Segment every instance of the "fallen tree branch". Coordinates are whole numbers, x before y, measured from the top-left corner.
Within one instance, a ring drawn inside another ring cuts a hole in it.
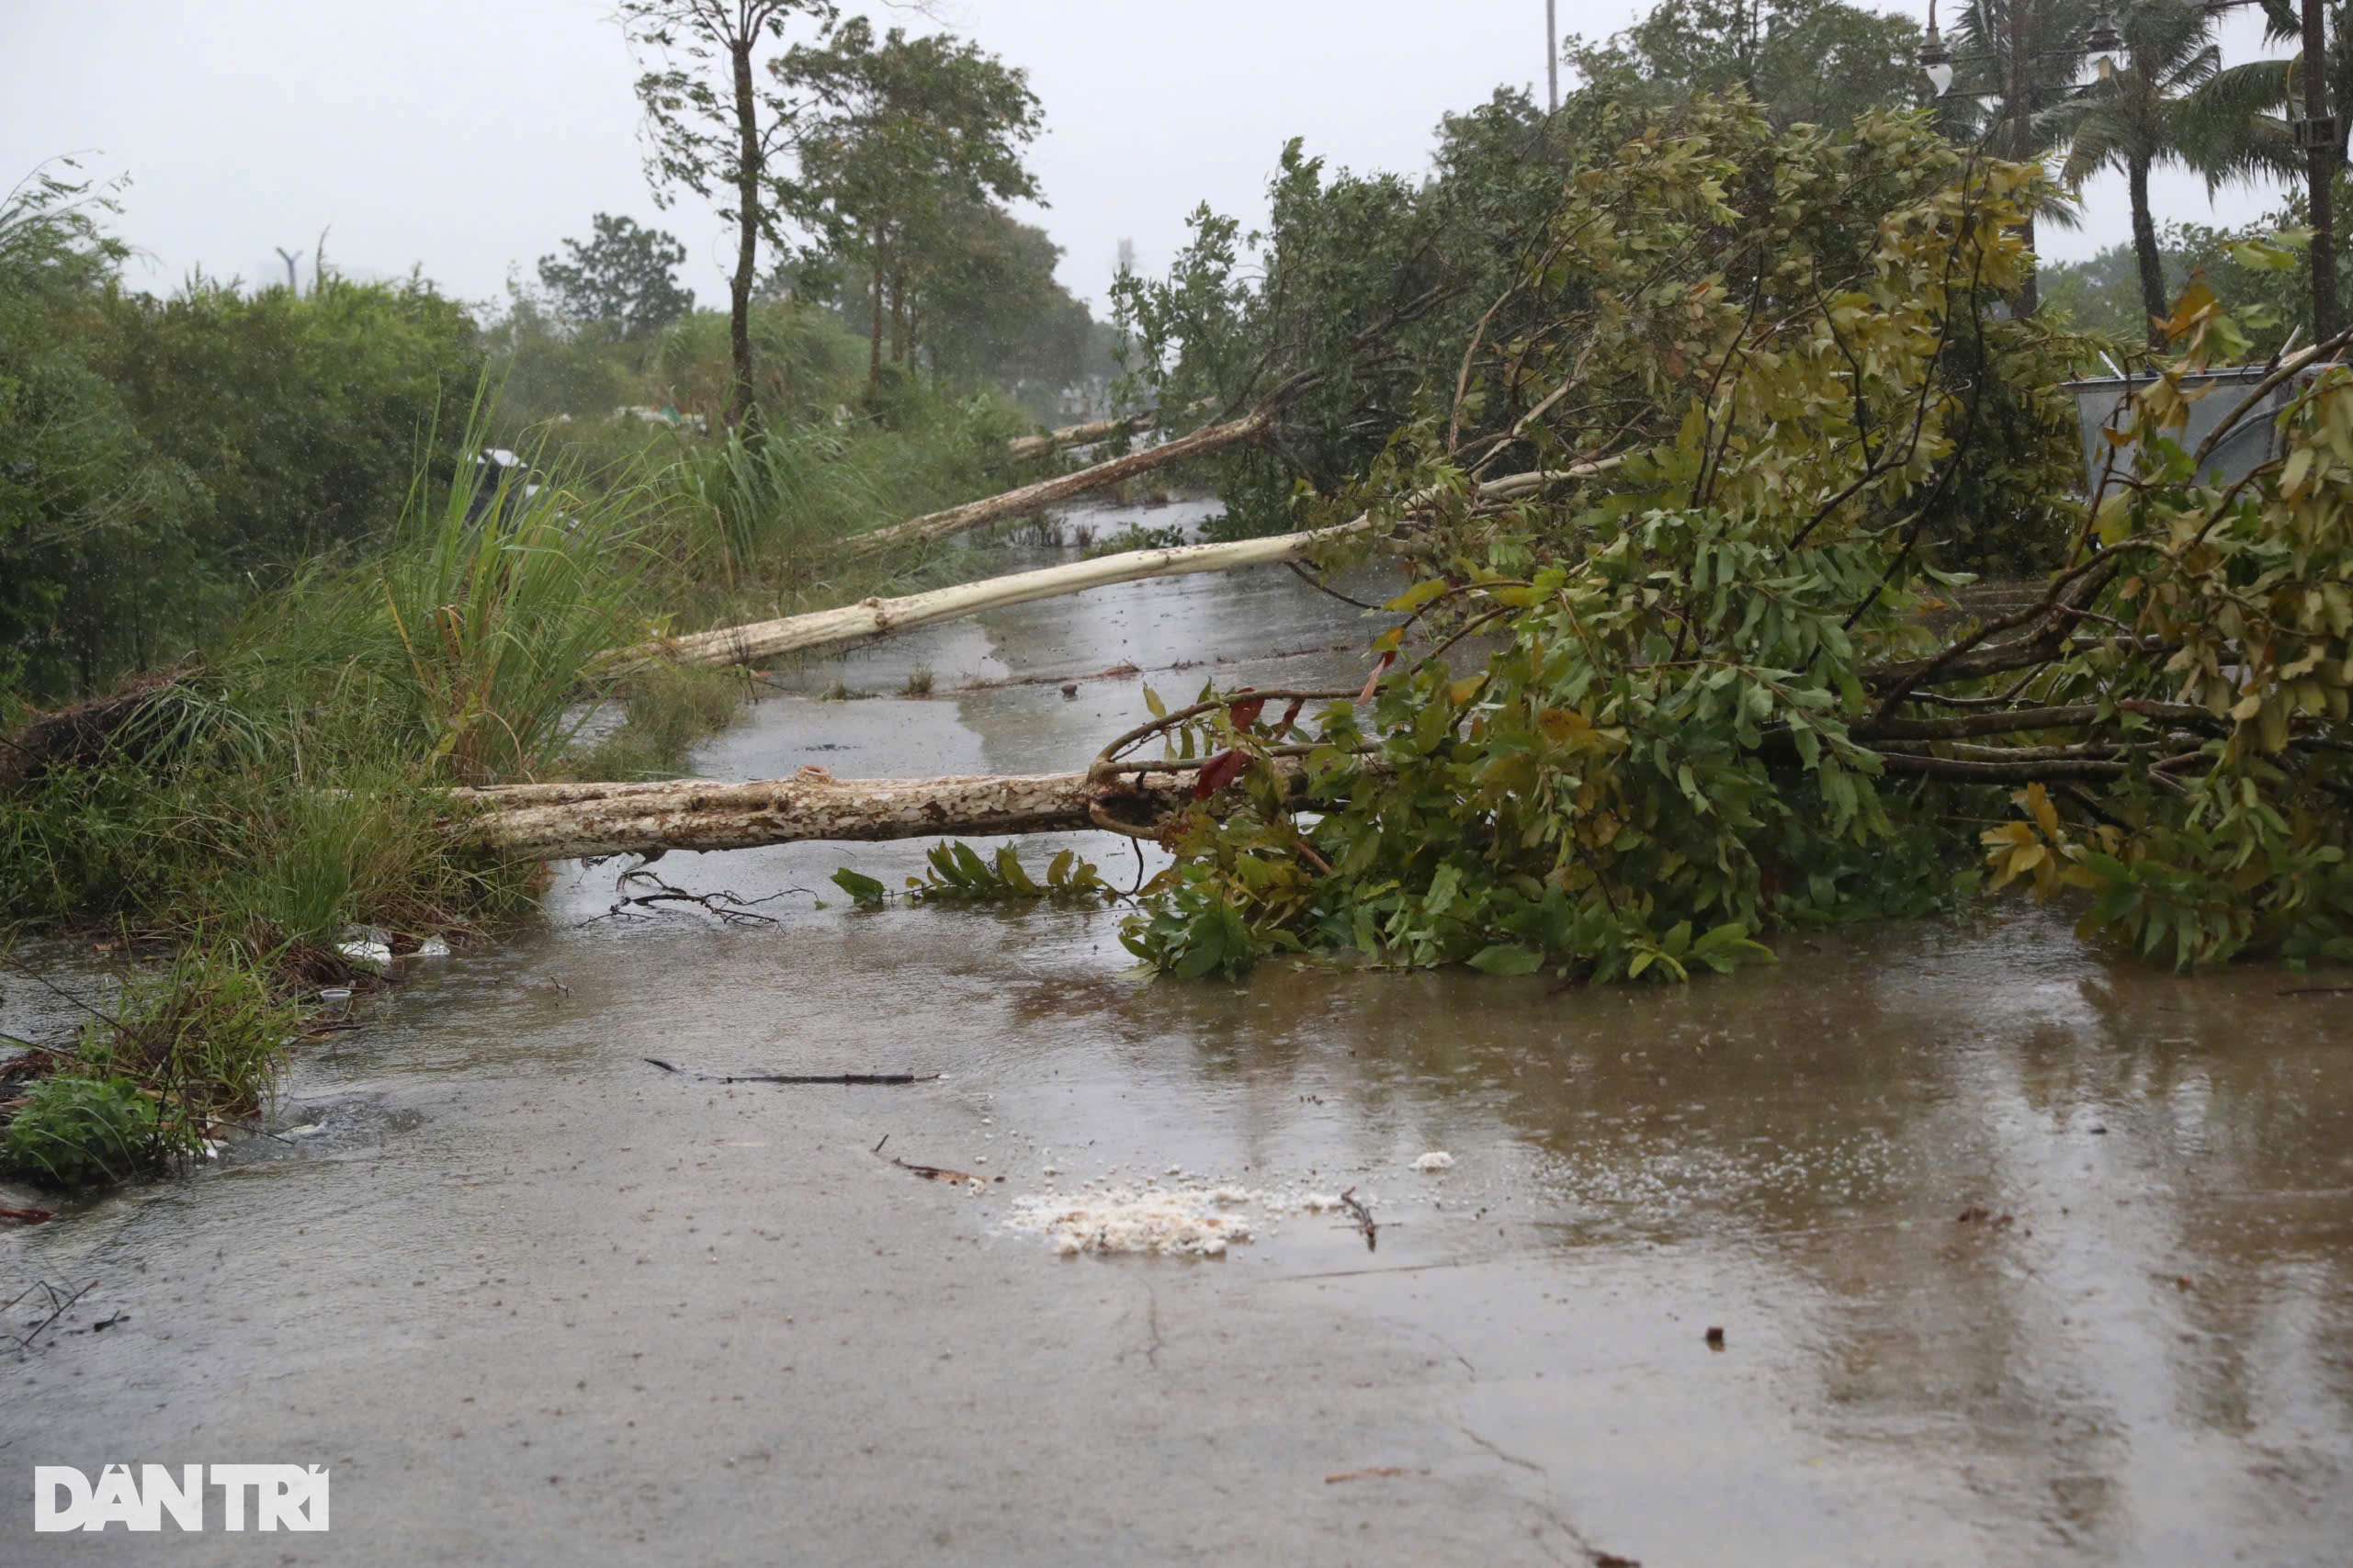
[[[869,598],[856,604],[662,639],[621,651],[616,658],[628,661],[664,660],[688,665],[738,664],[845,645],[994,609],[1131,581],[1304,561],[1323,547],[1367,535],[1374,525],[1369,513],[1331,527],[1254,539],[1130,551],[888,599]],[[1476,488],[1473,500],[1481,504],[1512,501],[1567,479],[1596,477],[1618,466],[1615,457],[1500,477]],[[1435,495],[1413,497],[1407,513],[1429,507]]]
[[[1098,801],[1147,822],[1191,799],[1192,780],[1182,777],[1143,778],[1106,792],[1081,772],[1038,775],[841,781],[812,768],[791,778],[724,784],[696,781],[589,785],[525,785],[449,792],[448,800],[464,813],[451,829],[467,841],[513,859],[556,859],[670,849],[714,851],[811,840],[876,841],[945,835],[1028,834],[1086,829]]]
[[[142,732],[157,700],[187,677],[187,668],[176,666],[132,677],[113,693],[27,719],[14,734],[0,735],[0,795],[29,786],[51,771],[89,767],[116,753],[135,759],[143,755],[161,737]]]
[[[947,835],[1000,836],[1079,830],[1098,825],[1103,816],[1149,831],[1158,818],[1193,803],[1193,779],[1188,772],[1162,772],[1152,762],[1050,774],[864,780],[838,780],[820,768],[806,768],[791,778],[724,784],[704,780],[511,785],[447,791],[442,797],[454,808],[447,829],[457,840],[506,858],[549,860],[672,850],[719,851],[803,841],[882,841]],[[1307,778],[1295,759],[1273,762],[1295,795],[1307,795]]]
[[[1062,448],[1096,444],[1113,438],[1121,434],[1140,434],[1153,428],[1158,415],[1147,412],[1125,418],[1075,424],[1056,429],[1045,434],[1015,438],[1009,443],[1009,453],[1015,460],[1025,460],[1048,455]]]
[[[1170,441],[990,497],[846,538],[842,547],[854,557],[912,544],[936,540],[1039,511],[1076,496],[1106,489],[1144,474],[1261,438],[1272,427],[1282,404],[1272,398],[1241,418],[1207,425]]]
[[[1365,522],[1362,519],[1329,529],[1257,539],[1131,551],[889,599],[873,598],[839,608],[683,636],[626,650],[625,660],[665,659],[689,666],[738,664],[849,644],[994,609],[1134,581],[1220,571],[1303,559],[1318,546],[1364,531]]]

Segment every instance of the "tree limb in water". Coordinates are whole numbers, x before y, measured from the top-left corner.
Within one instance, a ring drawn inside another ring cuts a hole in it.
[[[1060,427],[1045,434],[1015,438],[1008,444],[1011,456],[1017,460],[1035,458],[1067,447],[1087,446],[1111,439],[1121,434],[1139,434],[1154,427],[1158,415],[1148,412],[1128,417]]]
[[[1096,805],[1145,823],[1192,800],[1193,780],[1182,774],[1148,775],[1106,788],[1081,771],[1052,774],[839,781],[820,769],[806,769],[791,778],[729,784],[696,780],[634,784],[521,785],[449,792],[450,802],[465,810],[452,830],[469,842],[507,858],[548,860],[663,850],[730,850],[809,840],[875,841],[952,835],[1029,834],[1088,829]]]
[[[1271,399],[1245,416],[1204,427],[1172,440],[997,495],[843,539],[843,547],[854,557],[942,538],[1032,513],[1074,497],[1107,489],[1141,475],[1261,438],[1272,427],[1281,404]]]
[[[838,647],[985,611],[1125,582],[1306,560],[1318,547],[1368,534],[1374,526],[1369,513],[1333,527],[1257,539],[1131,551],[889,599],[871,598],[848,606],[682,636],[625,650],[628,660],[664,660],[688,665],[740,665],[792,653]],[[1559,480],[1597,476],[1615,465],[1612,458],[1555,470],[1502,476],[1478,488],[1475,498],[1481,502],[1513,501]]]
[[[852,555],[859,555],[945,537],[1033,513],[1073,497],[1103,490],[1143,474],[1266,437],[1288,402],[1326,382],[1327,370],[1316,368],[1294,372],[1257,402],[1249,413],[1220,420],[1143,451],[1134,452],[1026,487],[848,538],[842,543]],[[1369,347],[1452,295],[1454,287],[1442,284],[1427,288],[1353,334],[1347,344],[1352,352]]]

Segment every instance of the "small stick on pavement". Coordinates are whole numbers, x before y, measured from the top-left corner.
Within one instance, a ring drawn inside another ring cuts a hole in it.
[[[900,1085],[936,1081],[944,1075],[839,1073],[821,1075],[723,1075],[680,1067],[656,1058],[640,1058],[648,1064],[674,1074],[718,1083],[758,1083],[789,1085],[831,1085],[853,1086]]]
[[[44,1282],[39,1287],[48,1291],[53,1310],[28,1334],[17,1337],[20,1350],[30,1350],[41,1336],[85,1295],[94,1289],[98,1281],[95,1280],[61,1298],[56,1288]]]
[[[1377,1227],[1367,1206],[1354,1197],[1355,1188],[1352,1186],[1341,1194],[1341,1201],[1353,1217],[1356,1224],[1366,1238],[1368,1252],[1375,1250]]]
[[[1365,1478],[1390,1477],[1409,1474],[1430,1474],[1429,1469],[1409,1470],[1400,1466],[1377,1466],[1329,1474],[1324,1479],[1324,1483],[1328,1485]]]

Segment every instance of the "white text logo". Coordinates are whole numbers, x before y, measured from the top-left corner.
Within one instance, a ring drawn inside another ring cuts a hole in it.
[[[231,1531],[261,1530],[326,1531],[329,1528],[329,1472],[325,1467],[286,1464],[141,1465],[135,1480],[128,1464],[109,1464],[95,1483],[76,1467],[42,1465],[34,1467],[36,1531],[100,1531],[119,1522],[131,1531],[160,1531],[167,1515],[183,1532],[205,1530],[207,1483],[219,1494],[221,1527]]]

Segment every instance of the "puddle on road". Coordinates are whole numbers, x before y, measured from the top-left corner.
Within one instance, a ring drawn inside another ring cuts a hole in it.
[[[9,1272],[101,1281],[92,1305],[131,1318],[0,1370],[0,1449],[19,1463],[258,1458],[335,1465],[334,1558],[571,1562],[583,1540],[694,1559],[926,1561],[1578,1562],[1601,1550],[1654,1562],[2337,1562],[2353,1523],[2353,1035],[2343,1006],[2268,968],[2185,979],[2102,959],[2046,915],[1782,941],[1781,965],[1681,988],[1554,991],[1542,981],[1270,967],[1242,986],[1141,984],[1127,973],[1115,915],[845,908],[825,878],[843,863],[896,883],[924,845],[786,847],[664,862],[673,881],[760,895],[798,886],[770,928],[605,919],[615,867],[561,869],[544,930],[443,966],[299,1066],[280,1123],[323,1129],[233,1170],[113,1198],[0,1245]],[[698,760],[713,776],[774,776],[815,761],[844,775],[1075,768],[1141,705],[1134,681],[954,691],[947,677],[1205,659],[1222,680],[1350,679],[1350,653],[1258,656],[1350,638],[1356,615],[1278,571],[1130,587],[938,628],[854,655],[849,684],[894,691],[920,666],[940,676],[932,699],[767,700]],[[1291,1210],[1218,1258],[1059,1256],[1051,1239],[1008,1227],[1023,1204],[1147,1186],[1367,1197],[1378,1248],[1344,1214]],[[719,1086],[646,1067],[648,1055],[711,1071],[944,1073],[906,1088]],[[979,1190],[915,1179],[891,1157],[991,1177]],[[233,1536],[185,1541],[188,1561],[232,1561]],[[1073,836],[1120,876],[1126,848]]]

